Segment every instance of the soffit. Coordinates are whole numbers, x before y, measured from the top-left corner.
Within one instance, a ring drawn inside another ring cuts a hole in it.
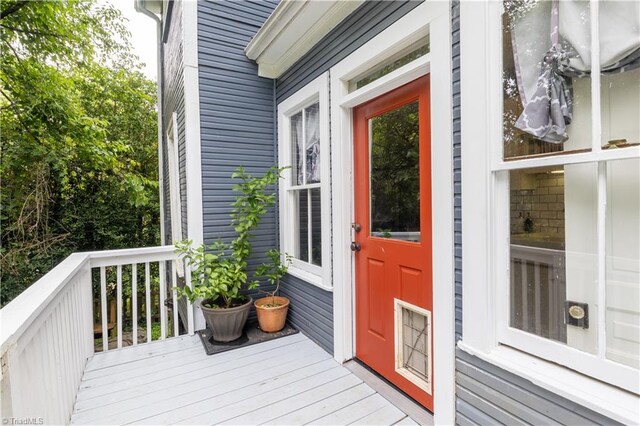
[[[353,11],[362,4],[364,0],[357,0],[343,1],[337,0],[325,1],[303,0],[282,0],[245,49],[246,56],[257,62],[259,67],[258,74],[263,77],[276,78],[281,75]]]

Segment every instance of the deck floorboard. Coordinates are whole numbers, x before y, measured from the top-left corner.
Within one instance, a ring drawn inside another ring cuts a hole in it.
[[[196,336],[185,336],[97,354],[88,362],[79,391],[71,420],[71,424],[239,424],[243,425],[272,424],[292,425],[303,424],[416,424],[413,420],[351,371],[338,363],[327,353],[301,333],[208,357]]]

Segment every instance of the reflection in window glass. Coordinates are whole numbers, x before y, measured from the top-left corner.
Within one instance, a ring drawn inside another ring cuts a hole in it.
[[[597,205],[596,164],[583,164],[546,168],[510,171],[510,325],[515,328],[564,343],[576,348],[595,353],[597,340],[597,252],[596,219]],[[566,325],[567,300],[588,305],[589,324],[587,329],[579,325]]]
[[[636,368],[640,368],[640,334],[638,330],[640,319],[640,158],[607,162],[607,182],[606,249],[606,355],[608,359]]]
[[[321,192],[319,188],[309,190],[311,197],[311,258],[310,263],[315,265],[322,266],[322,245],[321,212]]]
[[[319,104],[317,102],[290,117],[292,160],[292,181],[297,185],[303,185],[320,182],[320,153]]]
[[[292,162],[291,166],[292,180],[293,184],[302,185],[302,175],[300,171],[302,168],[302,162],[301,153],[304,142],[303,135],[303,127],[302,112],[299,112],[291,117],[290,121],[291,133],[291,138]]]
[[[599,37],[601,72],[601,111],[602,133],[601,143],[604,148],[623,147],[637,145],[640,141],[640,57],[639,53],[640,49],[640,4],[636,1],[606,1],[599,4]]]
[[[305,183],[316,183],[320,182],[320,149],[319,126],[319,104],[315,103],[304,110],[305,116],[305,156],[306,170]]]
[[[389,58],[383,63],[369,71],[366,75],[356,78],[349,82],[349,89],[352,91],[359,89],[373,82],[399,68],[427,54],[430,50],[429,38],[427,35],[427,38]]]
[[[378,237],[399,239],[416,242],[420,241],[419,132],[418,103],[414,102],[370,119],[370,172],[371,234]]]
[[[298,196],[298,227],[299,231],[298,248],[298,252],[293,256],[308,263],[309,259],[309,231],[308,222],[309,218],[308,211],[308,190],[300,190],[296,192]]]
[[[510,158],[564,151],[587,149],[591,148],[590,53],[590,18],[588,1],[569,1],[563,2],[506,0],[504,4],[503,27],[503,119],[504,158]],[[559,9],[560,20],[551,19],[554,7]]]

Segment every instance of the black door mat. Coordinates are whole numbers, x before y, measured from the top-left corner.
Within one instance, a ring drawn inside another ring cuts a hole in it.
[[[259,329],[257,322],[251,322],[246,325],[242,336],[237,340],[230,342],[220,342],[213,340],[212,333],[208,328],[197,332],[202,342],[207,355],[212,355],[256,344],[295,334],[300,332],[287,323],[282,331],[271,333],[266,333]]]

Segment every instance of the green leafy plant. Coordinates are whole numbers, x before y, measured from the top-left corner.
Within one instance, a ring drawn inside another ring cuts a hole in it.
[[[232,188],[237,194],[235,200],[232,204],[231,223],[236,233],[236,238],[229,243],[217,241],[207,248],[204,244],[194,248],[191,241],[176,243],[176,252],[191,266],[193,288],[185,287],[177,289],[179,296],[188,298],[192,302],[202,298],[206,306],[213,308],[229,308],[244,301],[245,297],[241,292],[244,286],[248,289],[256,289],[259,284],[257,280],[248,281],[247,267],[249,258],[252,252],[252,231],[256,229],[268,208],[275,204],[275,192],[269,189],[277,183],[281,173],[285,168],[272,167],[260,178],[247,174],[241,166],[232,174],[232,178],[241,180]]]
[[[279,290],[281,278],[287,273],[288,268],[291,264],[292,258],[289,254],[285,253],[283,257],[279,251],[275,249],[272,249],[267,252],[267,256],[270,260],[270,262],[261,264],[256,270],[256,276],[261,277],[265,277],[275,287],[272,291],[258,290],[262,293],[266,294],[272,298],[271,307],[276,307],[275,295]]]

